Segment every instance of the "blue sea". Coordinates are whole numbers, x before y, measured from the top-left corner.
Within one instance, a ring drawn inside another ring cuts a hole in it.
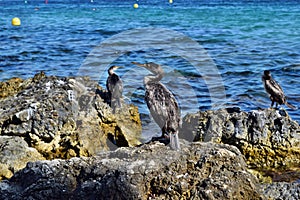
[[[143,98],[144,93],[143,79],[149,72],[131,64],[132,61],[143,62],[156,62],[163,66],[165,75],[162,81],[176,96],[181,108],[181,116],[201,110],[213,109],[237,106],[246,111],[269,107],[271,103],[263,87],[261,76],[264,70],[270,70],[276,81],[280,83],[291,104],[300,108],[300,1],[216,0],[173,0],[173,4],[166,0],[47,0],[18,0],[0,0],[0,82],[15,77],[28,78],[43,70],[47,75],[66,76],[87,75],[96,80],[104,87],[107,76],[107,68],[112,65],[124,66],[117,71],[124,83],[124,98],[126,102],[136,104],[139,108],[143,121],[144,131],[160,132],[151,118]],[[300,121],[299,111],[289,109],[283,106],[294,120]],[[15,17],[21,18],[21,26],[11,26],[11,20]],[[140,6],[136,9],[132,7],[135,3]]]

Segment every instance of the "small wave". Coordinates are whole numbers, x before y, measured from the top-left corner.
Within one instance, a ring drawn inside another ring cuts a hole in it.
[[[253,72],[248,70],[243,70],[241,71],[227,71],[224,73],[223,74],[227,76],[229,76],[242,77],[257,74]]]

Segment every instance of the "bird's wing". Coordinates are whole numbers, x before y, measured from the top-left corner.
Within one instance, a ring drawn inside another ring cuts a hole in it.
[[[274,79],[270,79],[271,86],[275,88],[273,89],[276,90],[281,93],[284,93],[282,88],[281,87]]]
[[[109,76],[106,81],[106,85],[107,91],[111,92],[109,91],[111,91],[110,85],[111,79],[110,81],[111,77]]]
[[[166,118],[163,111],[162,110],[164,98],[161,95],[161,90],[158,88],[157,87],[158,84],[150,84],[146,86],[145,100],[152,116],[155,121],[159,126],[161,129],[164,125],[166,120]]]
[[[114,98],[120,98],[122,97],[123,89],[123,83],[121,79],[120,80],[119,76],[115,75],[112,76],[112,81],[113,85],[111,86],[114,88],[111,88],[112,96]]]
[[[273,79],[269,79],[271,80],[266,80],[265,87],[267,92],[274,98],[275,98],[276,101],[282,101],[283,104],[285,101],[285,96],[283,91],[279,84]]]
[[[273,90],[274,91],[273,96],[273,98],[274,96],[276,101],[279,101],[280,105],[282,103],[286,104],[289,108],[294,109],[294,110],[297,109],[297,108],[286,101],[286,97],[284,93],[282,88],[281,87],[274,79],[272,79],[270,80],[271,90]]]
[[[153,83],[146,86],[146,90],[145,99],[152,116],[157,124],[162,128],[166,126],[170,127],[169,126],[168,123],[172,123],[174,127],[174,129],[177,129],[179,125],[180,119],[180,112],[178,104],[174,96],[163,84],[159,83]]]
[[[122,96],[123,90],[123,85],[122,81],[119,77],[118,75],[114,74],[110,76],[109,76],[106,83],[107,90],[110,92],[113,98],[120,98]]]

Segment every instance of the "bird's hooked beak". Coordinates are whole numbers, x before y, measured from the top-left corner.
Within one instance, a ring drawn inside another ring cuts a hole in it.
[[[108,72],[111,76],[114,72],[116,70],[123,67],[114,65],[110,67],[108,71]]]
[[[146,69],[152,73],[152,74],[157,75],[163,76],[164,72],[161,66],[158,64],[152,62],[143,64],[136,62],[132,62],[132,64],[134,64],[140,67],[142,67]]]
[[[131,62],[132,64],[142,67],[146,67],[146,65],[141,63],[135,62]]]
[[[124,68],[121,66],[114,66],[115,69]]]
[[[155,74],[157,73],[158,68],[159,68],[161,67],[157,64],[151,62],[149,63],[144,63],[144,64],[136,62],[132,62],[132,64],[135,64],[137,66],[142,67]]]
[[[139,67],[142,67],[149,71],[153,74],[154,73],[152,69],[149,67],[147,63],[141,64],[143,63],[134,62],[130,62],[133,64]]]

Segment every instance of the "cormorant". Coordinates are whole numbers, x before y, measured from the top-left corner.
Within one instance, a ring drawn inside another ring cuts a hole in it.
[[[162,130],[162,138],[170,139],[170,144],[171,148],[179,150],[180,146],[178,136],[178,131],[180,124],[180,110],[177,102],[174,96],[160,81],[163,78],[164,72],[161,66],[154,63],[150,63],[142,64],[135,62],[131,62],[138,66],[143,67],[150,71],[153,75],[148,76],[144,77],[144,85],[146,90],[145,95],[145,100],[152,116],[156,122]]]
[[[108,91],[110,105],[113,109],[114,113],[116,109],[121,107],[121,101],[123,89],[123,85],[122,81],[117,74],[114,73],[114,71],[121,67],[113,65],[115,66],[111,66],[108,70],[108,73],[109,75],[106,82],[106,86]]]
[[[277,108],[278,104],[282,105],[283,104],[287,105],[289,108],[296,109],[293,105],[289,104],[286,100],[286,97],[282,89],[278,83],[273,79],[269,70],[265,70],[263,75],[262,78],[262,79],[266,92],[270,94],[270,100],[272,101],[271,106],[272,108],[274,104],[274,102],[276,102],[276,106]]]

